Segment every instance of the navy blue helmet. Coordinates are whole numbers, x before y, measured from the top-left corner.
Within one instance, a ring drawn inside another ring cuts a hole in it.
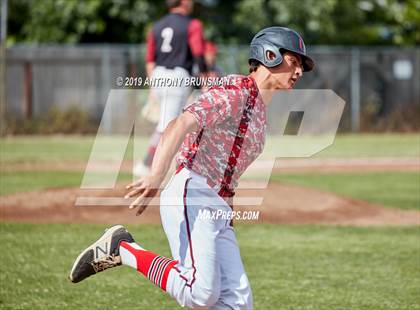
[[[283,61],[282,52],[287,51],[300,55],[301,59],[302,59],[303,71],[310,71],[314,68],[315,62],[306,53],[306,48],[302,37],[294,30],[284,27],[270,27],[262,30],[257,33],[252,40],[250,46],[250,52],[249,61],[256,60],[260,62],[267,67],[274,67],[280,64]],[[271,60],[267,58],[267,51],[271,51],[275,56],[275,58]]]

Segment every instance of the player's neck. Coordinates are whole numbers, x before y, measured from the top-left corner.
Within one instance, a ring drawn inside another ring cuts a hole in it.
[[[256,84],[262,99],[264,103],[267,107],[270,103],[273,95],[275,91],[275,88],[266,73],[261,70],[257,70],[249,74],[250,77],[253,78]]]

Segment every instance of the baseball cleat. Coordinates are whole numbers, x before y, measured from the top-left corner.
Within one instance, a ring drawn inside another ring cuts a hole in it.
[[[110,268],[121,265],[121,258],[119,254],[119,247],[121,242],[125,241],[130,243],[135,241],[134,240],[130,233],[122,225],[118,225],[108,228],[99,239],[83,251],[81,253],[77,258],[74,263],[69,276],[70,281],[77,283],[92,275]]]

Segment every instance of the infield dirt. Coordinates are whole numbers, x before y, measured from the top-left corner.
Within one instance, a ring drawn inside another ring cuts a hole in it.
[[[263,197],[263,203],[258,206],[243,206],[235,205],[234,210],[243,210],[260,211],[260,218],[256,221],[249,221],[249,223],[315,224],[368,226],[373,225],[420,225],[420,211],[414,210],[402,210],[389,208],[341,196],[329,192],[313,189],[271,182],[266,189],[238,189],[236,197],[240,198],[249,197]],[[113,190],[95,190],[83,191],[78,188],[49,189],[37,191],[21,193],[0,197],[0,220],[5,221],[19,221],[39,223],[104,223],[108,224],[117,223],[160,223],[159,208],[155,205],[150,206],[141,216],[135,216],[135,212],[124,206],[75,206],[76,199],[81,196],[122,198],[125,193],[124,184],[120,184]],[[286,165],[278,161],[275,167],[277,171],[298,173],[303,172],[323,172],[327,173],[357,171],[420,171],[418,158],[370,158],[362,159],[317,159],[289,160]],[[49,167],[59,171],[62,169],[79,170],[83,169],[80,163],[65,166]],[[35,165],[29,165],[19,169],[27,170],[43,170],[47,167]],[[123,170],[127,170],[132,165],[124,165]],[[9,165],[8,169],[14,169]]]
[[[386,208],[361,201],[342,197],[328,192],[294,186],[275,183],[270,183],[267,189],[257,190],[238,190],[237,197],[259,196],[264,198],[261,206],[234,206],[235,210],[260,210],[260,217],[258,221],[251,221],[248,223],[258,223],[267,222],[271,223],[308,224],[355,225],[359,226],[382,225],[420,225],[420,212]],[[1,197],[0,213],[2,221],[21,221],[39,223],[124,223],[160,223],[158,206],[151,205],[141,216],[135,216],[135,212],[124,206],[74,206],[77,196],[87,196],[86,190],[74,189],[51,189],[40,191],[22,193]],[[89,195],[96,197],[122,197],[126,191],[122,186],[114,190],[89,191]]]

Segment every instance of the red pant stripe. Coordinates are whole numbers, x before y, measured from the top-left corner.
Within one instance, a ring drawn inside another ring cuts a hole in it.
[[[193,252],[191,235],[189,222],[187,208],[187,195],[188,189],[187,189],[189,181],[192,179],[188,178],[185,183],[184,190],[183,200],[184,204],[184,214],[186,225],[188,239],[189,243],[190,255],[192,264],[193,272],[191,283],[187,284],[187,286],[192,286],[195,281],[196,270]]]

